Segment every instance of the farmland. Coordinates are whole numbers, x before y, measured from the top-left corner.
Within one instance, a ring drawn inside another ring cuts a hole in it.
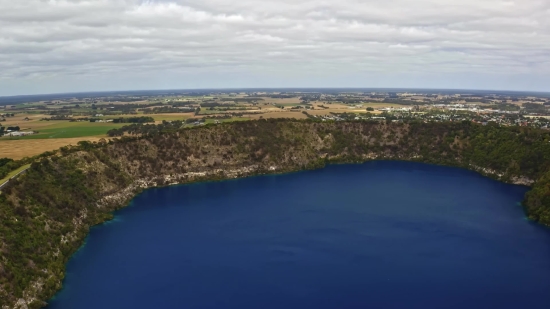
[[[446,106],[459,106],[463,110],[488,109],[525,114],[535,118],[548,112],[546,108],[550,100],[542,97],[513,97],[509,95],[479,94],[423,93],[357,92],[312,91],[293,92],[209,91],[196,92],[186,91],[163,92],[157,91],[138,94],[80,95],[39,96],[29,102],[13,104],[0,106],[0,128],[4,134],[0,139],[0,157],[19,158],[36,155],[44,151],[57,149],[62,146],[74,144],[81,140],[96,141],[102,138],[110,138],[108,131],[133,123],[148,124],[178,123],[183,127],[214,123],[273,118],[284,118],[329,120],[378,118],[395,119],[401,117],[422,117],[423,122],[436,117],[448,119]]]
[[[78,142],[82,140],[93,141],[99,141],[102,137],[87,137],[83,138],[80,137],[76,138],[63,138],[41,139],[33,139],[27,140],[23,139],[17,140],[0,140],[0,156],[1,158],[5,157],[15,159],[21,159],[25,157],[30,157],[41,154],[41,153],[58,149],[61,147],[69,145],[77,145]]]
[[[93,137],[96,136],[104,136],[108,130],[123,126],[123,124],[101,123],[77,122],[61,122],[46,126],[37,131],[37,134],[21,137],[4,137],[4,139],[12,140],[17,139],[51,139]]]

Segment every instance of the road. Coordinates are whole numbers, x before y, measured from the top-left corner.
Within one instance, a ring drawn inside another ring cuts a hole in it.
[[[1,184],[0,185],[0,189],[1,191],[3,187],[9,183],[9,181],[17,177],[23,173],[25,173],[30,167],[30,165],[20,171],[16,174],[11,177],[3,183]]]

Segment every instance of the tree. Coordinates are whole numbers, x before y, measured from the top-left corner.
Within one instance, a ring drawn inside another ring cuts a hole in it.
[[[368,107],[367,106],[366,111],[374,111],[374,108],[370,107]]]

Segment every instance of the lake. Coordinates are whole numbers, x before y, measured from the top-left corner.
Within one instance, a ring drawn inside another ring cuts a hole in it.
[[[407,162],[376,161],[357,165],[332,165],[323,169],[283,175],[273,175],[210,183],[200,183],[147,190],[135,198],[129,207],[116,212],[115,220],[92,229],[86,243],[69,262],[64,287],[49,304],[48,309],[237,308],[241,309],[280,308],[548,308],[548,294],[550,290],[550,230],[527,220],[520,203],[528,188],[501,183],[467,170]]]

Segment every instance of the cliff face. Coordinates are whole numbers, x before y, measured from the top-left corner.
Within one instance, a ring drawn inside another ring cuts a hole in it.
[[[506,182],[533,185],[533,189],[526,197],[525,206],[530,218],[550,225],[550,136],[546,132],[530,129],[485,127],[464,123],[450,124],[338,122],[333,123],[281,120],[267,120],[188,129],[138,138],[128,138],[108,143],[84,144],[70,149],[63,149],[59,154],[46,157],[33,164],[26,174],[6,187],[0,199],[0,308],[40,308],[61,286],[66,262],[82,243],[90,227],[110,219],[112,210],[125,206],[136,193],[146,188],[202,180],[217,180],[266,173],[279,173],[321,167],[330,162],[359,162],[375,159],[410,160],[463,167]]]

